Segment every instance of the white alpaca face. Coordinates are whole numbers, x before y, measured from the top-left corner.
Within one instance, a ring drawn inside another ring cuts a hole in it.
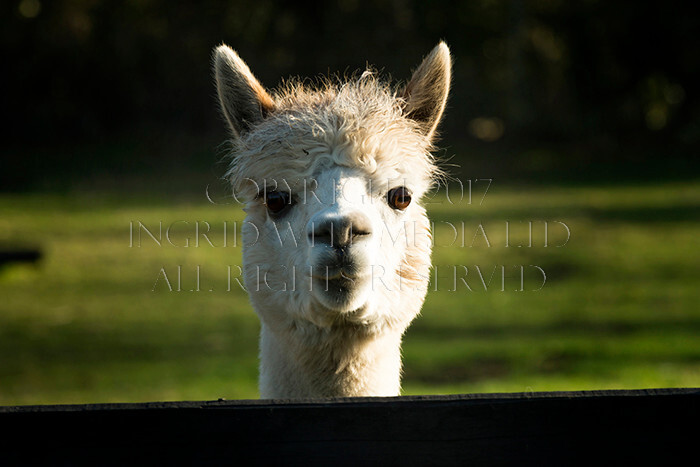
[[[422,178],[383,168],[380,164],[371,174],[361,167],[333,165],[324,168],[309,179],[256,181],[261,193],[248,208],[248,228],[244,230],[244,266],[246,285],[262,318],[271,320],[304,319],[319,325],[327,325],[342,319],[358,322],[375,322],[389,317],[381,315],[410,295],[423,294],[424,290],[415,291],[415,282],[404,279],[405,268],[428,269],[430,244],[424,211],[417,201],[425,188]],[[425,265],[406,264],[408,251],[420,251]],[[287,310],[287,316],[280,316],[279,310]]]
[[[243,258],[244,280],[254,306],[264,324],[275,332],[299,329],[299,323],[310,322],[321,328],[344,323],[359,324],[374,333],[390,326],[400,334],[420,310],[427,289],[431,244],[427,217],[419,201],[429,189],[437,169],[430,154],[434,133],[445,107],[450,79],[450,61],[448,48],[442,43],[425,58],[401,92],[366,72],[354,80],[335,84],[328,82],[312,88],[293,82],[269,95],[237,54],[224,45],[216,49],[214,66],[221,109],[231,129],[234,156],[229,173],[235,191],[246,200],[247,218],[243,228]]]

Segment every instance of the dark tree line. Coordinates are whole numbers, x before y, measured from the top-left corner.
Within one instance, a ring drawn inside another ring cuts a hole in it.
[[[223,41],[237,49],[263,83],[271,87],[290,75],[310,76],[355,70],[371,63],[396,79],[403,79],[439,39],[447,40],[455,59],[453,90],[443,132],[454,152],[480,155],[498,152],[507,160],[530,148],[555,147],[586,160],[617,158],[649,162],[672,156],[689,164],[700,143],[700,61],[697,56],[700,40],[697,16],[681,6],[649,2],[484,0],[458,1],[395,0],[279,3],[265,0],[204,1],[200,2],[64,0],[5,1],[0,8],[0,45],[4,62],[2,78],[3,123],[2,164],[22,172],[17,153],[26,159],[48,148],[106,144],[148,134],[167,140],[223,134],[214,103],[210,63],[211,48]],[[3,175],[4,187],[19,183]],[[547,169],[557,156],[544,156]],[[79,160],[81,151],[70,152]]]

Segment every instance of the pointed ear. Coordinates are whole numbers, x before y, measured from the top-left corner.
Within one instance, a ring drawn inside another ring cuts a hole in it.
[[[406,102],[405,115],[419,123],[426,135],[432,139],[445,108],[450,86],[451,74],[451,61],[449,48],[444,42],[440,42],[423,61],[415,72],[403,92],[403,98]]]
[[[233,133],[237,137],[248,131],[275,109],[274,101],[254,76],[243,60],[229,47],[223,44],[215,49],[213,60],[213,66],[219,100],[222,114],[226,119]]]

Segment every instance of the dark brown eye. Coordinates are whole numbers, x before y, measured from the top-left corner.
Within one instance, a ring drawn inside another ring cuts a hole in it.
[[[392,189],[388,192],[388,196],[387,200],[389,205],[393,208],[399,210],[405,210],[409,205],[411,201],[411,195],[408,189],[404,187],[398,187]]]
[[[283,210],[291,205],[291,197],[289,193],[276,191],[272,191],[265,193],[264,201],[266,206],[270,213],[275,214],[281,213]]]

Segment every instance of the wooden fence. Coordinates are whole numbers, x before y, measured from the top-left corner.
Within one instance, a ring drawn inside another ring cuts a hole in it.
[[[330,465],[368,466],[457,465],[479,466],[490,465],[655,465],[694,464],[698,463],[700,389],[658,389],[654,390],[489,394],[290,401],[227,401],[0,407],[0,465]]]

